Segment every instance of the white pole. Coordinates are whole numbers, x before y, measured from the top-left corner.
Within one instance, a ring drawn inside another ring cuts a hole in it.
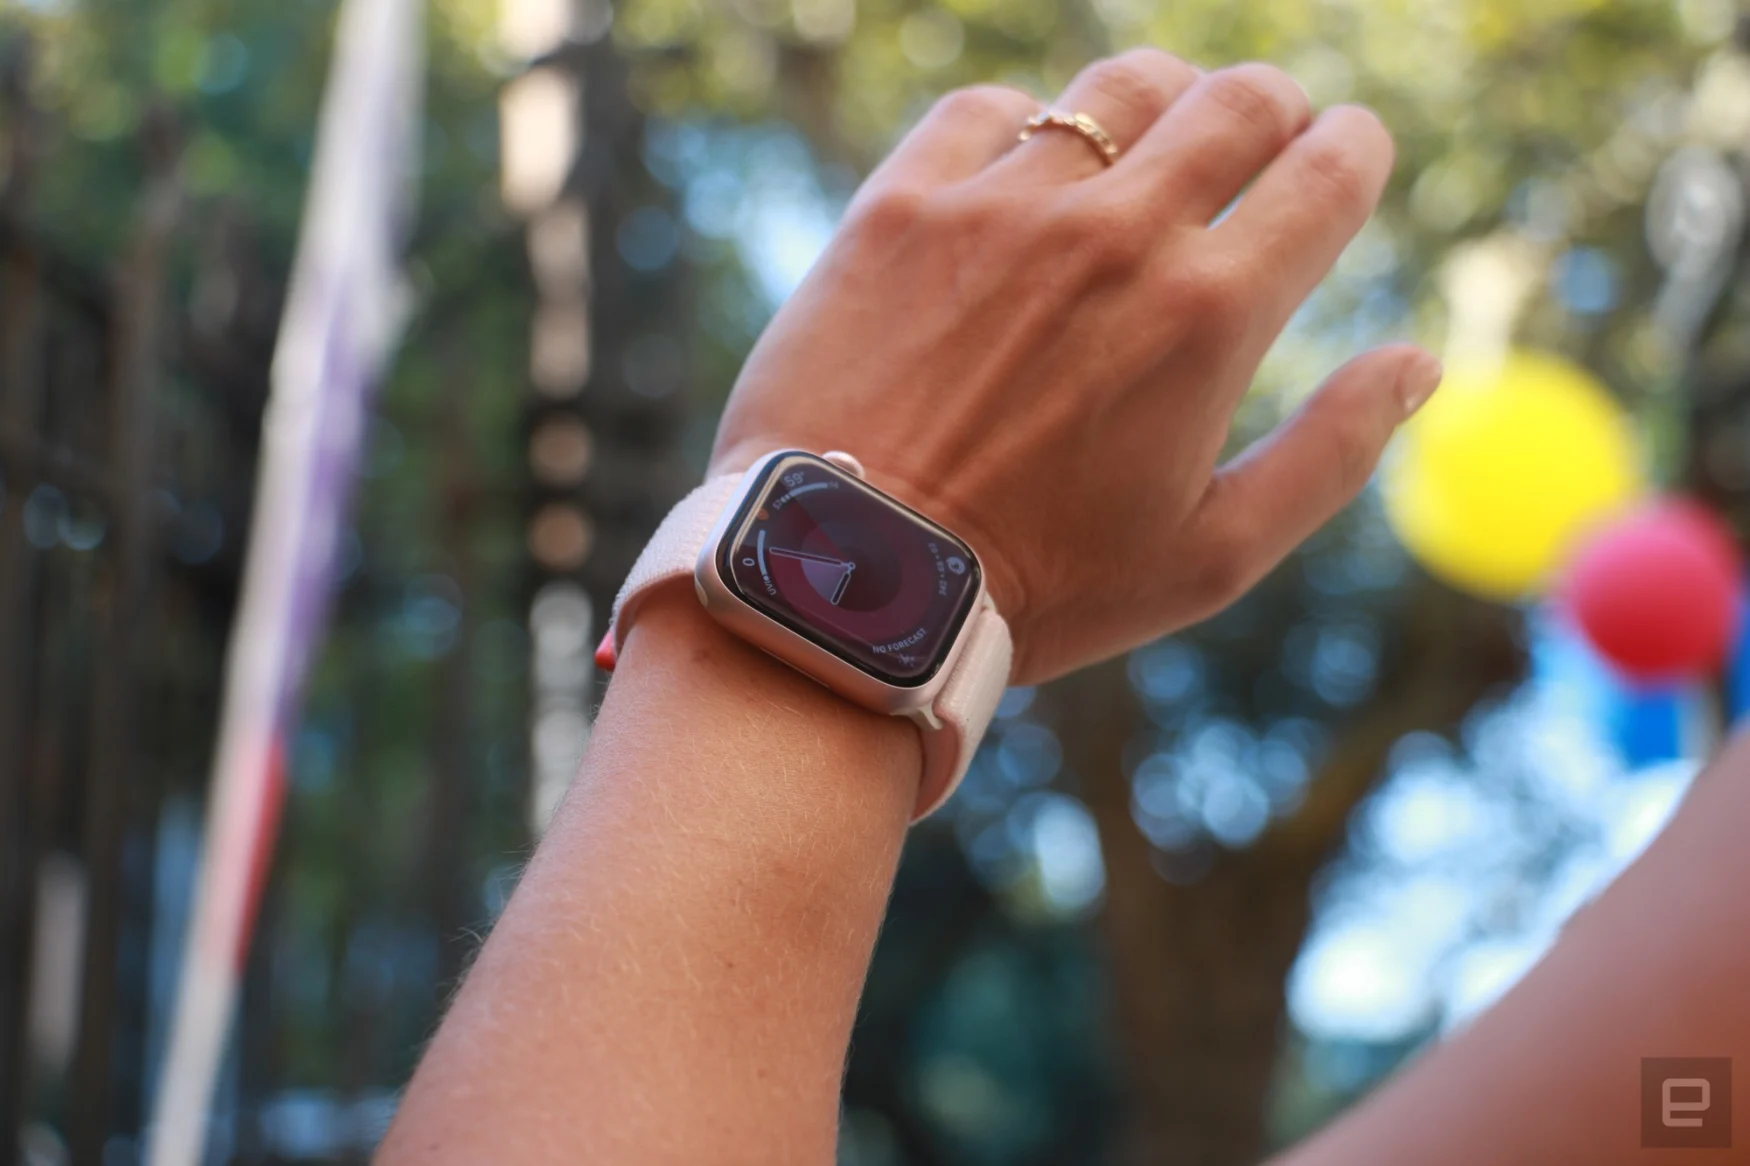
[[[164,1066],[148,1134],[148,1166],[198,1166],[203,1157],[211,1108],[260,890],[270,861],[284,794],[286,741],[308,660],[326,620],[334,545],[350,499],[370,393],[406,313],[396,259],[416,166],[423,50],[419,0],[343,0],[296,259],[275,355],[242,594],[230,644],[203,850]]]

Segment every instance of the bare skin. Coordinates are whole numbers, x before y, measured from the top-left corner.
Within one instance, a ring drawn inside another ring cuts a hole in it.
[[[723,632],[682,591],[646,609],[628,640],[600,718],[585,774],[563,806],[420,1068],[379,1160],[386,1163],[830,1162],[834,1154],[839,1077],[857,1001],[897,861],[922,762],[916,732],[906,723],[864,713]]]
[[[1750,1130],[1750,1089],[1743,1084],[1750,1053],[1750,853],[1743,839],[1750,814],[1750,736],[1740,736],[1698,780],[1671,823],[1631,868],[1572,920],[1549,955],[1470,1029],[1432,1050],[1345,1118],[1280,1159],[1277,1166],[1328,1166],[1414,1162],[1421,1166],[1547,1166],[1560,1163],[1708,1166],[1746,1161]],[[1641,1148],[1641,1059],[1655,1057],[1732,1058],[1736,1065],[1733,1100],[1710,1096],[1712,1103],[1732,1109],[1735,1149]]]
[[[1233,412],[1268,345],[1372,212],[1392,166],[1391,140],[1373,114],[1347,106],[1313,117],[1297,84],[1260,64],[1203,73],[1162,52],[1138,51],[1094,65],[1058,101],[1097,118],[1124,153],[1110,168],[1077,136],[1053,130],[1017,146],[1016,132],[1038,104],[1015,90],[982,87],[944,98],[868,181],[819,267],[780,313],[740,376],[719,432],[713,472],[733,470],[778,446],[855,452],[874,481],[969,540],[1015,636],[1017,681],[1056,676],[1207,616],[1232,600],[1362,488],[1392,432],[1437,385],[1439,364],[1409,344],[1376,349],[1340,369],[1279,432],[1229,465],[1218,465]],[[384,1163],[826,1163],[833,1158],[840,1078],[852,1021],[920,776],[920,744],[912,726],[855,708],[726,635],[681,587],[643,609],[627,640],[580,776],[410,1085],[379,1159]]]

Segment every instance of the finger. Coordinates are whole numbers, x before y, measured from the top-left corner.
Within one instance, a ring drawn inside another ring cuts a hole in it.
[[[950,184],[973,176],[1006,153],[1015,144],[1020,127],[1041,107],[1038,100],[1023,91],[1009,86],[986,84],[955,90],[943,96],[876,170],[865,185],[874,188],[894,182],[916,188]]]
[[[1093,63],[1076,76],[1053,106],[1065,112],[1086,114],[1099,124],[1123,155],[1194,82],[1199,71],[1179,58],[1154,48],[1139,48]],[[1095,146],[1075,132],[1047,127],[1038,131],[992,171],[1023,181],[1069,182],[1099,174],[1108,166]]]
[[[1306,127],[1311,113],[1308,98],[1301,86],[1280,69],[1260,64],[1244,64],[1205,74],[1154,123],[1132,151],[1127,171],[1154,184],[1161,202],[1189,221],[1207,223],[1223,208]]]
[[[1425,402],[1439,384],[1442,366],[1431,354],[1410,344],[1396,344],[1373,350],[1349,362],[1330,377],[1290,419],[1217,472],[1194,517],[1188,541],[1175,553],[1191,555],[1206,570],[1208,601],[1212,611],[1239,596],[1362,491],[1394,431]]]
[[[1285,322],[1329,271],[1377,206],[1393,166],[1394,148],[1390,134],[1374,113],[1359,106],[1339,106],[1328,110],[1280,153],[1234,207],[1211,231],[1211,240],[1241,256],[1241,264],[1257,270],[1267,266],[1272,278],[1258,281],[1259,294],[1273,301],[1265,306],[1271,332]]]

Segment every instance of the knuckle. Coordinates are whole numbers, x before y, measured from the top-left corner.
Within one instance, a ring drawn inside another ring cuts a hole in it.
[[[1196,545],[1191,581],[1194,602],[1209,612],[1225,607],[1254,583],[1253,540],[1248,529],[1240,521],[1230,520],[1207,529]]]
[[[1119,108],[1123,116],[1144,125],[1154,120],[1164,111],[1168,100],[1164,85],[1180,63],[1160,50],[1137,49],[1094,63],[1085,72],[1086,83]]]
[[[1167,274],[1164,298],[1178,316],[1194,326],[1197,333],[1206,337],[1216,346],[1226,346],[1238,338],[1248,317],[1250,297],[1242,274],[1234,263],[1209,259],[1180,260]]]
[[[1342,203],[1371,204],[1378,196],[1380,188],[1392,165],[1394,148],[1389,132],[1373,111],[1352,106],[1330,111],[1323,120],[1329,124],[1328,132],[1310,133],[1303,140],[1308,151],[1303,164],[1308,180],[1317,193],[1323,193]]]
[[[1261,64],[1245,64],[1221,70],[1208,76],[1206,81],[1208,97],[1221,106],[1233,117],[1252,130],[1278,138],[1287,138],[1306,120],[1308,105],[1304,92],[1297,82],[1279,69]]]
[[[1394,139],[1389,129],[1375,111],[1363,105],[1346,104],[1332,107],[1325,112],[1324,116],[1329,119],[1341,119],[1345,124],[1345,129],[1364,144],[1383,151],[1389,157],[1395,150]]]
[[[900,183],[888,183],[864,193],[847,217],[845,233],[854,241],[880,247],[888,247],[912,233],[927,216],[929,195],[921,189]]]
[[[940,98],[934,108],[935,116],[955,121],[978,122],[1011,120],[1018,109],[1032,109],[1038,103],[1018,88],[999,84],[987,83],[955,89]]]
[[[1362,407],[1363,403],[1336,399],[1327,401],[1331,471],[1338,490],[1346,497],[1360,492],[1371,478],[1375,468],[1379,451],[1379,440],[1369,409]]]
[[[1344,206],[1370,202],[1373,196],[1373,180],[1367,168],[1352,146],[1345,141],[1325,139],[1309,145],[1303,164],[1304,175],[1312,193]]]
[[[1154,78],[1193,77],[1196,71],[1183,59],[1162,49],[1152,46],[1137,46],[1119,54],[1119,58],[1131,61]]]

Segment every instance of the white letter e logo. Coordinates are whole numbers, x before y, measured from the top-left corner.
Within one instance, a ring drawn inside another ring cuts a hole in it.
[[[1704,1113],[1711,1107],[1711,1084],[1706,1078],[1667,1078],[1662,1082],[1662,1124],[1669,1128],[1695,1128],[1704,1125],[1701,1117],[1681,1117],[1673,1115],[1689,1113],[1697,1114]],[[1691,1100],[1679,1099],[1673,1096],[1680,1089],[1693,1089],[1699,1091],[1699,1097]]]

